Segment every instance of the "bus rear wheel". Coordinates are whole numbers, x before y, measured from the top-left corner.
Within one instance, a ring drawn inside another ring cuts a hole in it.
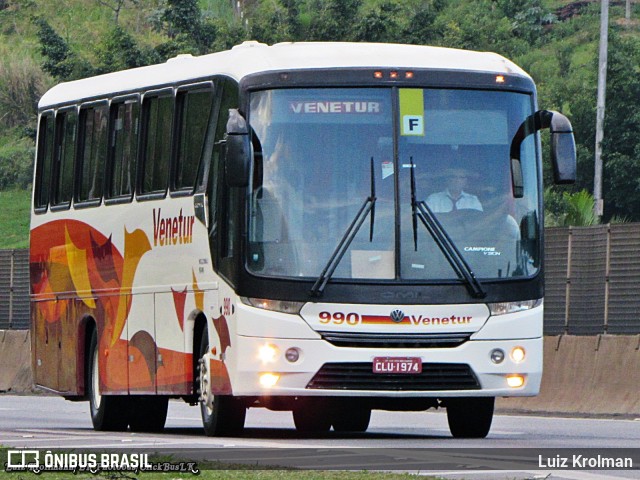
[[[217,395],[212,393],[211,388],[210,373],[208,370],[208,363],[206,355],[209,351],[208,330],[205,325],[202,335],[200,347],[198,367],[198,382],[200,394],[200,407],[204,430],[207,436],[228,436],[241,434],[243,430],[246,417],[246,407],[231,395]]]
[[[492,422],[494,411],[495,398],[491,397],[471,397],[467,398],[451,398],[445,402],[448,422],[451,433],[455,438],[483,438],[488,435]]]
[[[130,405],[127,396],[101,395],[100,391],[99,376],[99,363],[97,331],[94,329],[92,333],[89,350],[87,384],[87,388],[90,406],[90,410],[92,422],[94,429],[100,431],[125,431],[129,423]]]

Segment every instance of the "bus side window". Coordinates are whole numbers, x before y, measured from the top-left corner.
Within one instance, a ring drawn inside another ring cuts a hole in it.
[[[54,153],[53,186],[53,199],[52,203],[54,206],[69,207],[73,192],[73,172],[76,142],[77,121],[78,117],[75,108],[69,110],[59,111],[56,117],[55,146]]]
[[[108,104],[102,104],[89,107],[82,107],[80,117],[81,133],[78,175],[79,182],[77,196],[77,202],[100,200],[102,196],[104,172],[107,153],[108,115]]]
[[[46,210],[49,202],[49,198],[54,146],[54,118],[52,112],[47,112],[41,116],[40,120],[38,138],[37,161],[36,166],[34,204],[35,210],[40,212]]]
[[[143,122],[142,173],[140,188],[140,194],[163,193],[167,191],[169,167],[171,155],[172,121],[173,111],[173,95],[169,93],[155,96],[145,96],[143,103]]]
[[[211,114],[213,98],[213,90],[209,88],[178,92],[177,101],[178,143],[177,156],[173,178],[172,191],[182,191],[192,193],[196,186],[199,164],[204,150],[209,120]]]
[[[140,105],[136,98],[111,104],[111,126],[109,152],[110,165],[107,192],[109,198],[127,197],[131,198],[135,186],[140,116]]]

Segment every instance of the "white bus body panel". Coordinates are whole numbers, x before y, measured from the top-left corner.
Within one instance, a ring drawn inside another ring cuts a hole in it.
[[[495,317],[489,317],[470,339],[458,347],[444,348],[405,349],[337,347],[322,339],[299,316],[261,310],[244,304],[237,304],[237,324],[241,326],[251,324],[260,326],[257,331],[260,335],[248,335],[250,329],[241,327],[242,333],[235,339],[237,344],[227,362],[230,368],[234,396],[299,396],[303,395],[332,396],[425,397],[470,396],[533,396],[538,394],[542,375],[543,340],[541,331],[543,310],[542,306],[526,311]],[[419,357],[423,364],[434,363],[468,364],[482,388],[471,390],[392,390],[315,389],[306,387],[324,363],[371,362],[374,357]],[[275,346],[278,353],[272,363],[264,363],[259,359],[259,350],[265,345]],[[267,372],[277,374],[280,378],[274,387],[264,388],[259,385],[259,376]],[[443,311],[443,306],[402,306],[407,312],[417,309],[434,317],[434,312]],[[506,376],[516,374],[524,376],[526,381],[522,387],[512,388],[507,385]],[[514,347],[522,347],[526,353],[524,361],[516,364],[508,355]],[[300,350],[300,359],[293,363],[286,360],[284,354],[289,347]],[[389,306],[357,305],[359,309],[377,310],[381,316],[388,315]],[[505,360],[499,364],[492,363],[491,352],[496,349],[505,351]],[[487,307],[481,304],[456,306],[487,311]],[[328,306],[308,304],[302,311],[317,310]],[[290,328],[297,321],[301,327]],[[334,305],[337,310],[345,305]]]

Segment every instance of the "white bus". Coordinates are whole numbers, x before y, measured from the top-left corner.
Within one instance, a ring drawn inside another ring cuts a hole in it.
[[[261,44],[249,41],[228,51],[197,57],[182,55],[161,64],[59,84],[40,99],[30,252],[33,368],[36,385],[72,400],[89,400],[93,426],[99,430],[159,431],[164,427],[170,397],[200,406],[206,435],[232,435],[242,431],[248,407],[291,411],[298,431],[366,431],[372,409],[417,410],[444,407],[454,437],[485,437],[491,425],[495,397],[537,395],[542,375],[543,295],[542,163],[538,130],[551,127],[551,157],[557,182],[570,182],[575,176],[575,149],[569,121],[558,112],[538,111],[534,82],[523,70],[497,54],[408,45],[329,43]]]

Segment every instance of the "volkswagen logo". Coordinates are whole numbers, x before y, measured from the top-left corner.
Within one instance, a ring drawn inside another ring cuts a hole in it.
[[[390,317],[393,322],[398,323],[402,322],[402,321],[405,317],[405,316],[404,312],[398,309],[394,309],[390,314]]]

